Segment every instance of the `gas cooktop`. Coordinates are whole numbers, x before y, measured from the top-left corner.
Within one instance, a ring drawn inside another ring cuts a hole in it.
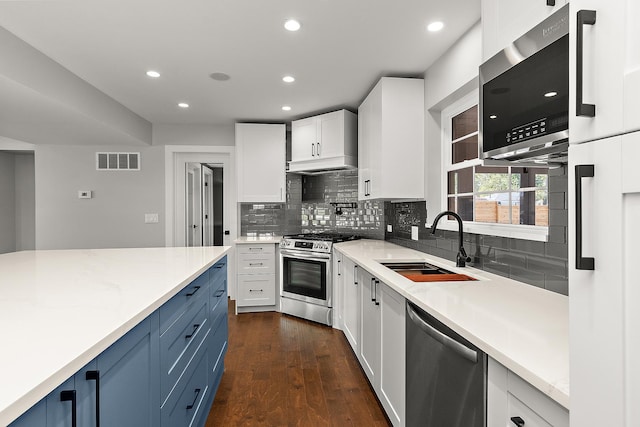
[[[350,234],[328,233],[302,233],[300,234],[288,235],[284,236],[285,239],[300,240],[321,241],[325,241],[329,242],[336,243],[360,239],[360,236]]]

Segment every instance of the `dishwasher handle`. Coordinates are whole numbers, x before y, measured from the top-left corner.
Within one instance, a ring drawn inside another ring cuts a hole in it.
[[[448,336],[427,323],[413,308],[408,302],[406,308],[407,313],[412,321],[426,333],[446,347],[453,351],[457,354],[473,363],[477,363],[478,359],[477,351],[469,348],[465,345]]]

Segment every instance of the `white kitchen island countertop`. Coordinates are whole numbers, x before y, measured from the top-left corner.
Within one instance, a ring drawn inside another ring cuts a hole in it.
[[[569,409],[569,301],[568,297],[480,270],[468,267],[462,268],[455,267],[455,262],[435,257],[428,254],[379,240],[358,240],[336,244],[336,249],[409,300],[413,302],[481,349],[494,359],[547,395],[565,408]],[[461,273],[474,277],[479,281],[416,283],[381,265],[380,262],[411,261],[426,261],[457,273]]]
[[[146,248],[25,251],[0,255],[0,340],[4,349],[0,353],[0,425],[7,425],[44,397],[143,320],[226,254],[231,247],[182,248]]]

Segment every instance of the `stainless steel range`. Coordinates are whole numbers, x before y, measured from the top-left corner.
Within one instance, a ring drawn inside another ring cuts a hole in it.
[[[315,233],[317,234],[303,234],[284,236],[280,243],[280,280],[281,312],[332,326],[333,287],[332,280],[332,248],[334,243],[358,239],[358,236],[337,234]]]

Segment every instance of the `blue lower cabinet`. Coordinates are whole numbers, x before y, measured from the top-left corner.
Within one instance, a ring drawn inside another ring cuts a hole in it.
[[[98,423],[102,427],[200,427],[204,425],[223,372],[228,337],[227,302],[227,273],[225,257],[188,285],[173,298],[153,313],[12,423],[9,427],[95,427]]]

